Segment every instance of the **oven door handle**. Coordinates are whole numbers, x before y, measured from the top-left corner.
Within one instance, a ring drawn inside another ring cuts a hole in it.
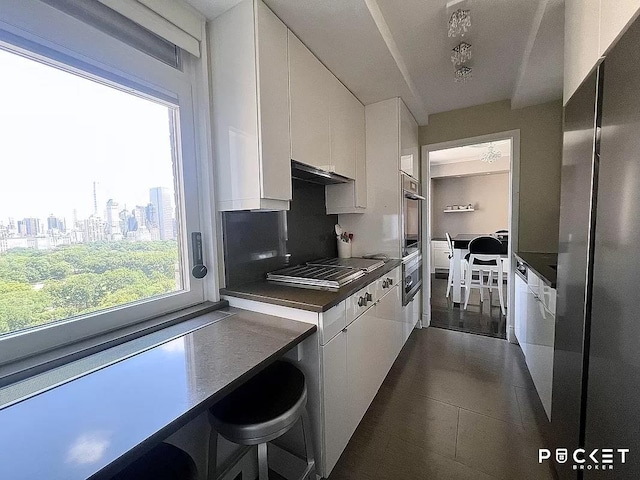
[[[404,196],[409,199],[416,200],[426,200],[426,198],[425,197],[411,192],[405,191]]]
[[[413,279],[411,276],[407,276],[405,280],[405,291],[409,292],[411,290],[413,283]]]

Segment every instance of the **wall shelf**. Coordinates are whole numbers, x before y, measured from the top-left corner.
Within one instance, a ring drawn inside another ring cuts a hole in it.
[[[467,212],[471,212],[475,211],[475,208],[463,208],[461,209],[446,209],[445,208],[444,213],[452,213]]]

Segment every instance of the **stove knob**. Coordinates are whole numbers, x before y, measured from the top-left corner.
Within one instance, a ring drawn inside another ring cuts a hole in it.
[[[389,286],[393,285],[393,279],[391,278],[387,278],[387,281]]]
[[[371,294],[367,292],[365,295],[366,295],[366,301],[372,301],[372,296]]]
[[[366,306],[366,298],[364,297],[359,297],[358,301],[358,305],[359,307]]]

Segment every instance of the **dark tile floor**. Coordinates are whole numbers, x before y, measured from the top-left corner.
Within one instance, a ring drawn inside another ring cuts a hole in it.
[[[361,479],[366,480],[427,479],[443,480],[522,479],[553,479],[546,466],[537,464],[538,448],[546,447],[545,433],[548,423],[524,362],[524,358],[518,346],[499,339],[430,327],[422,330],[414,330],[328,480]]]
[[[446,298],[447,280],[446,274],[431,275],[431,326],[472,333],[491,336],[506,339],[506,317],[501,314],[498,292],[493,290],[491,296],[487,295],[487,290],[485,290],[484,302],[480,301],[479,289],[472,289],[467,310],[454,305],[451,299],[452,295]],[[507,289],[505,283],[503,293],[505,303],[507,298]],[[466,293],[463,288],[462,293]]]

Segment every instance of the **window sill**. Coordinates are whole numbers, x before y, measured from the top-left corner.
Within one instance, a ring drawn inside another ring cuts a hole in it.
[[[151,319],[97,336],[86,339],[55,349],[0,366],[0,388],[42,373],[88,356],[119,345],[193,318],[228,306],[228,302],[223,300],[218,302],[206,302]]]

